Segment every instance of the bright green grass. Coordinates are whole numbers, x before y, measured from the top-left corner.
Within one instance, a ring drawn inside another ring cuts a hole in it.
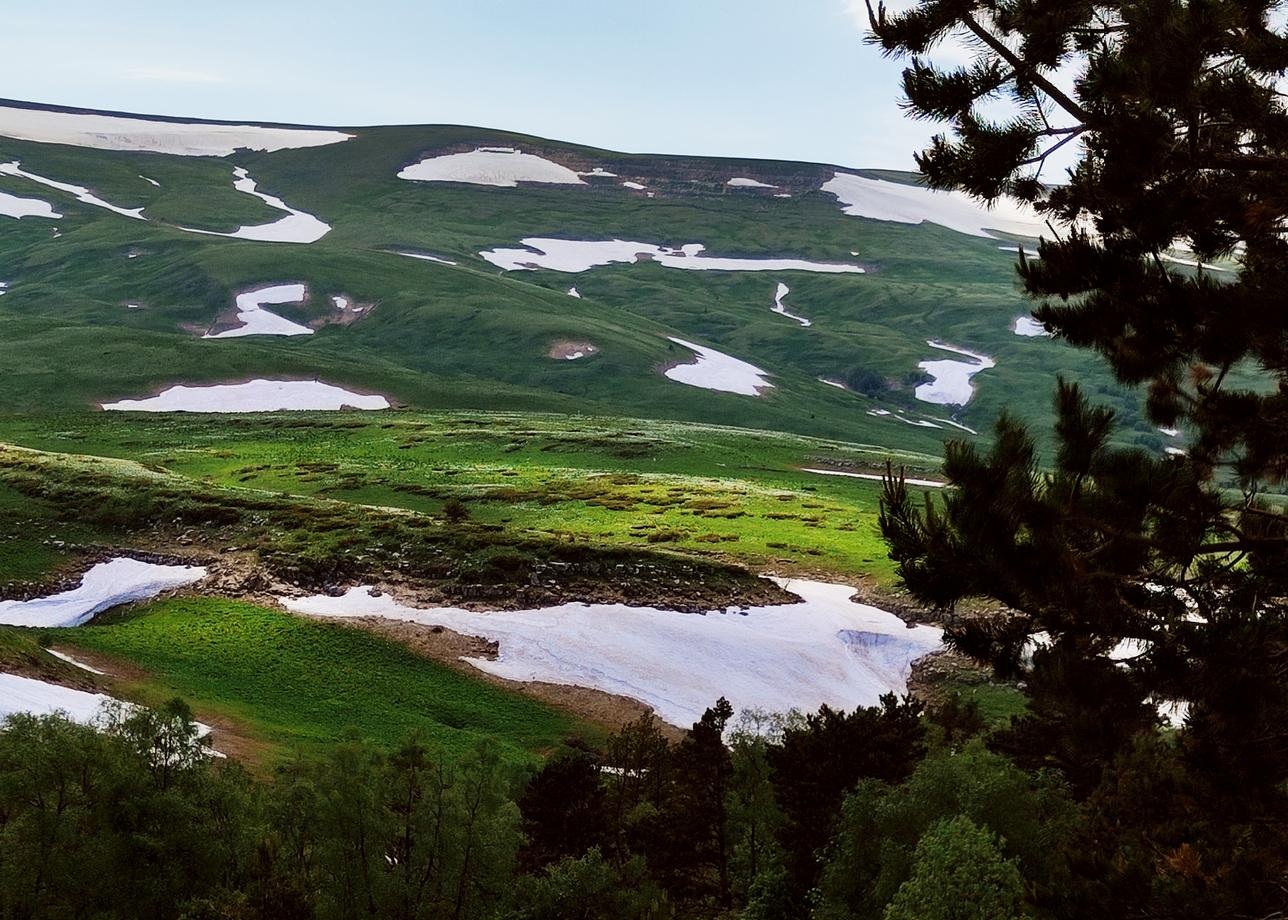
[[[132,689],[145,701],[156,704],[176,695],[187,699],[199,712],[204,708],[224,713],[282,753],[298,748],[307,752],[336,741],[348,726],[381,744],[393,745],[414,730],[448,752],[463,753],[482,737],[495,738],[516,760],[549,750],[569,735],[589,730],[586,725],[560,712],[413,654],[401,645],[348,626],[315,621],[245,603],[212,598],[184,598],[157,602],[73,631],[48,631],[52,641],[120,657],[146,669],[150,677]]]
[[[1027,707],[1027,702],[1023,692],[1011,686],[980,683],[948,682],[941,689],[948,693],[957,692],[963,701],[974,701],[985,724],[991,727],[999,727],[1009,723],[1011,719],[1023,713]]]
[[[734,561],[760,571],[832,573],[840,577],[868,576],[888,584],[895,576],[875,521],[881,483],[801,473],[800,467],[844,463],[879,472],[888,458],[919,476],[936,472],[935,458],[860,445],[729,428],[644,420],[499,413],[406,414],[372,420],[370,416],[287,416],[246,419],[81,416],[45,422],[0,421],[0,436],[34,448],[131,458],[204,484],[329,499],[352,504],[397,507],[438,516],[449,499],[463,501],[474,523],[497,526],[516,538],[532,536],[615,546],[650,547]]]

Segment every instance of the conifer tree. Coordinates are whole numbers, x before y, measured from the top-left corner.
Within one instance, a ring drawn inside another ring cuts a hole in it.
[[[1018,275],[1041,323],[1065,342],[1100,352],[1121,382],[1143,389],[1151,422],[1184,432],[1188,455],[1160,457],[1114,444],[1115,414],[1090,402],[1074,383],[1058,383],[1055,456],[1041,459],[1024,425],[1003,416],[987,453],[961,442],[947,444],[944,470],[954,486],[939,503],[917,507],[897,476],[888,477],[881,523],[905,582],[922,599],[947,609],[971,594],[996,597],[1017,613],[1007,620],[950,623],[949,640],[1006,673],[1027,675],[1032,705],[1001,743],[1024,762],[1059,766],[1082,796],[1089,793],[1138,736],[1152,732],[1158,704],[1189,707],[1179,739],[1188,815],[1131,816],[1131,820],[1166,822],[1179,858],[1159,859],[1156,870],[1193,908],[1260,916],[1285,906],[1288,837],[1288,525],[1281,496],[1288,473],[1288,56],[1287,3],[1252,0],[1156,0],[1092,3],[1057,0],[924,0],[904,13],[869,7],[873,42],[910,62],[902,81],[909,113],[948,126],[916,160],[928,184],[993,201],[1006,194],[1031,204],[1049,221],[1035,260],[1022,252]],[[938,46],[963,40],[974,53],[969,65],[945,68],[933,63]],[[1078,152],[1066,177],[1050,174],[1055,151]],[[1127,834],[1122,816],[1103,822]],[[1158,839],[1138,825],[1139,840]]]

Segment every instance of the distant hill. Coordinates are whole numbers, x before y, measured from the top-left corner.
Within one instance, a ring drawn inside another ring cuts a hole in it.
[[[1040,223],[1014,206],[988,212],[966,198],[922,189],[914,176],[806,163],[618,153],[484,128],[456,126],[321,128],[205,122],[0,102],[0,394],[5,414],[73,413],[123,401],[136,409],[165,389],[269,380],[251,391],[205,391],[192,406],[262,408],[297,397],[372,407],[495,408],[644,416],[765,428],[933,452],[946,437],[985,432],[1002,408],[1042,423],[1056,373],[1082,380],[1125,415],[1123,437],[1160,450],[1177,443],[1142,420],[1137,398],[1115,386],[1097,358],[1055,342],[1031,322],[1014,273],[1018,246],[1031,248]],[[186,391],[170,391],[164,406],[183,408]]]

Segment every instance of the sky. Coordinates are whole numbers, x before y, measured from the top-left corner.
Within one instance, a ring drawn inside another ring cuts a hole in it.
[[[386,124],[453,123],[500,128],[623,151],[794,159],[870,168],[910,168],[934,127],[909,120],[898,107],[900,65],[864,42],[862,0],[653,0],[649,4],[603,0],[227,0],[212,4],[167,0],[59,0],[55,14],[47,4],[9,4],[0,23],[0,97],[80,107],[205,118],[347,126]]]

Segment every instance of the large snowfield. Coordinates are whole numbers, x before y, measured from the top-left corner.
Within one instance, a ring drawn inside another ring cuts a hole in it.
[[[968,235],[992,237],[999,233],[1008,236],[1035,238],[1050,232],[1037,213],[1026,204],[1010,199],[999,200],[993,209],[987,208],[965,193],[934,190],[918,185],[910,185],[838,172],[820,189],[836,196],[846,214],[878,220],[912,224],[930,222]]]
[[[882,693],[904,691],[912,662],[942,645],[942,631],[928,626],[909,627],[892,613],[850,601],[852,587],[805,580],[780,580],[781,586],[802,598],[797,603],[694,614],[616,604],[571,603],[540,610],[477,613],[455,608],[413,608],[384,595],[372,597],[367,587],[356,587],[339,597],[319,596],[281,601],[291,611],[325,617],[373,616],[437,626],[499,642],[497,659],[465,658],[470,665],[501,678],[588,687],[641,700],[672,724],[686,728],[723,694],[737,710],[812,711],[824,704],[846,709],[875,704]]]
[[[106,150],[155,152],[184,156],[228,156],[240,148],[266,152],[328,145],[349,140],[353,135],[331,130],[163,121],[137,117],[40,110],[0,105],[0,136],[42,143],[62,144]]]
[[[397,176],[405,180],[429,182],[454,182],[501,187],[517,187],[520,182],[548,184],[579,185],[586,184],[577,172],[547,159],[512,148],[493,148],[481,147],[473,151],[426,158],[401,170]]]
[[[154,397],[101,404],[104,410],[115,411],[235,413],[293,410],[325,410],[336,411],[347,408],[366,410],[388,409],[390,404],[383,395],[359,394],[320,381],[255,379],[244,383],[203,386],[174,385]]]
[[[842,263],[829,263],[787,258],[741,258],[708,256],[703,244],[691,243],[674,249],[657,244],[616,239],[588,241],[532,237],[520,241],[525,248],[499,248],[479,253],[485,260],[507,271],[544,269],[568,273],[578,273],[609,264],[652,261],[665,267],[688,270],[711,270],[745,272],[794,270],[821,273],[864,273],[863,267]]]

